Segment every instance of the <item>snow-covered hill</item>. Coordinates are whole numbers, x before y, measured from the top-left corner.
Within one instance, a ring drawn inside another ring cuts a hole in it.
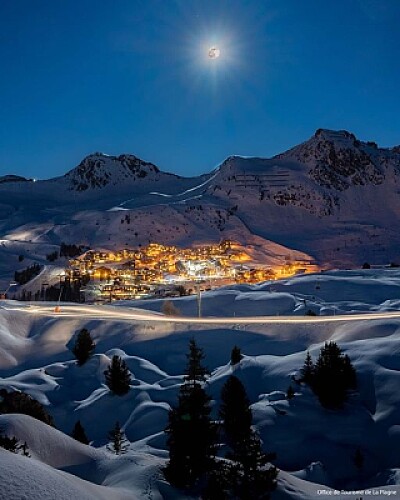
[[[163,172],[157,167],[132,155],[109,156],[99,153],[88,156],[75,168],[62,177],[32,182],[10,176],[0,183],[0,265],[0,276],[6,281],[19,265],[16,261],[21,252],[25,257],[44,258],[46,253],[39,248],[57,248],[61,241],[105,248],[133,247],[153,241],[183,245],[232,238],[244,244],[257,245],[278,260],[291,253],[300,252],[304,258],[314,259],[328,267],[356,266],[364,262],[387,263],[400,260],[400,235],[397,229],[400,218],[400,153],[398,147],[380,149],[374,142],[362,142],[349,132],[319,129],[308,141],[271,159],[231,156],[210,173],[196,178],[186,178]]]
[[[10,472],[0,480],[0,492],[6,499],[12,485],[18,485],[21,493],[18,499],[24,498],[22,491],[31,499],[47,498],[34,491],[30,497],[26,492],[27,482],[17,480],[25,469],[43,490],[62,480],[66,491],[82,491],[80,498],[103,498],[103,487],[111,488],[108,498],[139,498],[184,498],[164,482],[160,469],[167,457],[164,431],[169,407],[176,402],[189,340],[193,336],[206,353],[206,362],[212,373],[207,385],[216,415],[222,384],[232,372],[243,381],[251,401],[255,426],[259,431],[266,449],[277,451],[276,465],[281,469],[278,487],[272,498],[320,498],[316,491],[331,487],[349,489],[372,488],[376,491],[399,490],[400,478],[400,397],[398,389],[400,366],[400,320],[389,319],[300,324],[206,325],[115,320],[74,316],[66,317],[33,313],[11,302],[2,302],[0,310],[0,387],[28,392],[43,404],[54,418],[58,431],[24,416],[0,415],[0,428],[29,444],[32,458],[19,457],[0,452],[1,468]],[[309,307],[319,315],[399,309],[400,271],[393,270],[334,271],[252,286],[229,287],[203,294],[203,313],[208,315],[305,314]],[[323,342],[335,340],[352,361],[357,371],[358,389],[340,411],[323,409],[314,394],[305,386],[294,384],[295,397],[288,401],[284,394],[303,363],[307,349],[316,358]],[[124,358],[132,374],[131,390],[123,397],[111,395],[104,383],[104,371],[115,353]],[[84,366],[78,368],[71,353],[72,337],[83,327],[89,328],[96,343],[96,353]],[[128,454],[115,458],[103,447],[117,418],[131,443]],[[82,423],[94,447],[83,446],[67,437],[78,418]],[[194,299],[185,297],[173,300],[183,314],[193,314]],[[237,344],[245,355],[239,365],[232,367],[229,362],[230,350]],[[353,460],[356,448],[361,448],[365,460],[363,470],[358,472]],[[156,300],[134,304],[158,310],[160,305]],[[92,491],[84,480],[95,484]],[[101,312],[103,305],[92,308]],[[118,307],[131,307],[128,302]],[[47,473],[49,485],[43,480]]]

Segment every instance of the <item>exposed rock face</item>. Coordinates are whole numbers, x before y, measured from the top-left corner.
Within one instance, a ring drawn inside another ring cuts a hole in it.
[[[321,186],[340,191],[346,190],[352,185],[365,185],[369,184],[378,185],[384,181],[387,167],[392,166],[396,172],[400,172],[400,152],[398,148],[387,149],[379,148],[375,142],[361,142],[352,133],[345,131],[331,131],[319,128],[310,140],[276,157],[282,159],[298,161],[309,166],[309,175]]]
[[[100,153],[96,153],[86,157],[78,166],[64,176],[71,182],[71,189],[79,191],[84,191],[91,188],[102,188],[108,185],[117,185],[127,180],[125,179],[135,180],[144,178],[151,174],[155,174],[159,173],[159,169],[154,165],[148,162],[143,161],[135,156],[125,154],[118,156],[108,156]]]

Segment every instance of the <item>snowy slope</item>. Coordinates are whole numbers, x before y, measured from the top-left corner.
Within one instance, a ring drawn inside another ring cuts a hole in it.
[[[125,494],[113,491],[108,488],[98,486],[66,473],[61,472],[38,461],[17,455],[11,453],[0,449],[1,478],[0,483],[0,497],[5,499],[20,500],[55,500],[69,500],[72,498],[83,500],[108,500],[111,492],[112,498],[119,499],[128,499],[133,497],[127,492]]]
[[[400,320],[392,319],[314,324],[216,325],[202,325],[90,319],[83,317],[58,317],[31,314],[5,301],[0,309],[1,387],[23,390],[42,402],[53,416],[58,430],[69,434],[77,419],[82,422],[95,448],[82,445],[40,422],[32,424],[28,416],[0,415],[0,426],[28,443],[32,451],[32,461],[39,461],[49,467],[72,473],[95,483],[142,493],[150,488],[149,498],[180,498],[178,493],[168,488],[159,472],[166,457],[164,429],[168,410],[175,403],[181,381],[188,341],[193,335],[205,351],[206,363],[213,373],[206,387],[214,401],[214,412],[218,409],[220,390],[227,377],[233,373],[242,380],[251,400],[255,426],[259,430],[266,449],[277,451],[276,464],[281,470],[278,489],[272,498],[318,498],[316,491],[321,488],[356,489],[365,487],[390,489],[400,483],[399,465],[400,461],[400,396],[398,390],[400,367]],[[304,298],[321,314],[337,312],[399,310],[400,271],[395,270],[334,271],[252,286],[230,287],[202,295],[205,312],[216,315],[229,315],[233,304],[237,315],[272,312],[297,315],[305,313]],[[294,384],[295,396],[290,402],[284,397],[292,378],[301,367],[308,349],[315,358],[325,340],[335,340],[350,357],[358,373],[358,391],[352,395],[342,411],[324,410],[307,387]],[[112,396],[104,384],[104,371],[114,353],[124,358],[132,374],[131,390],[123,397]],[[96,354],[82,367],[76,366],[70,351],[73,336],[82,327],[88,327],[96,342]],[[129,454],[114,460],[105,449],[106,436],[118,417],[131,443]],[[245,355],[237,367],[229,365],[230,350],[236,343]],[[364,469],[360,474],[354,466],[353,457],[358,446],[366,459]],[[184,314],[191,313],[191,298],[181,298],[174,301]],[[159,302],[143,301],[140,306],[158,310]],[[2,491],[7,487],[3,479],[0,483]]]
[[[209,196],[220,199],[221,203],[238,205],[237,214],[246,224],[252,232],[259,235],[312,254],[320,261],[341,267],[370,260],[381,263],[398,259],[398,237],[395,228],[400,216],[399,189],[400,156],[397,150],[379,148],[375,143],[363,143],[347,131],[332,131],[319,129],[307,142],[271,159],[230,157],[220,166],[220,174],[208,187]]]

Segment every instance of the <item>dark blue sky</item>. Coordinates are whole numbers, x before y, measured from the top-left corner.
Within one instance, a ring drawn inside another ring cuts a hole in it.
[[[79,163],[85,155],[97,151],[113,154],[128,152],[155,163],[162,169],[185,175],[194,175],[208,171],[230,154],[272,156],[306,139],[319,127],[351,130],[362,139],[373,140],[384,146],[400,144],[400,0],[81,0],[0,0],[0,174],[13,173],[40,178],[61,175]],[[214,44],[220,46],[221,58],[213,61],[206,58],[206,48]]]

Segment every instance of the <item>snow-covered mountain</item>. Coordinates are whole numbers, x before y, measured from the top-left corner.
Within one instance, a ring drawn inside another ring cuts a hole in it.
[[[95,153],[84,158],[80,164],[69,172],[64,176],[70,183],[70,188],[79,191],[84,191],[90,189],[100,189],[109,186],[120,186],[127,183],[138,184],[138,180],[147,178],[147,184],[153,182],[157,182],[163,179],[173,177],[176,181],[179,177],[171,174],[161,172],[155,165],[144,161],[132,155],[111,156],[100,153]]]
[[[18,182],[22,182],[27,181],[29,180],[21,176],[15,175],[3,175],[5,176],[0,176],[0,183]]]
[[[400,147],[381,148],[372,142],[362,142],[349,132],[319,129],[309,140],[271,159],[230,156],[213,172],[199,177],[187,178],[164,172],[154,165],[131,155],[109,156],[99,153],[89,155],[76,167],[61,177],[33,182],[11,176],[0,179],[0,253],[2,259],[20,254],[41,258],[40,245],[54,248],[62,241],[105,248],[132,247],[152,241],[182,245],[231,238],[247,244],[263,247],[277,258],[287,253],[316,260],[325,266],[354,266],[366,261],[385,263],[400,260],[400,235],[397,228],[400,218]]]

